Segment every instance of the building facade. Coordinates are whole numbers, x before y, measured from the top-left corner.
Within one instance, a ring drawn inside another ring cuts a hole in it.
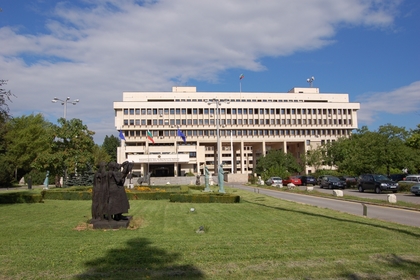
[[[294,88],[285,93],[215,92],[197,92],[196,87],[173,87],[171,92],[123,92],[123,101],[114,102],[115,126],[126,136],[118,150],[118,162],[129,161],[134,162],[134,173],[142,176],[149,173],[157,177],[183,176],[187,173],[203,174],[205,166],[213,174],[220,167],[227,173],[236,174],[244,180],[252,173],[257,159],[271,150],[281,150],[291,154],[298,159],[304,153],[322,144],[350,135],[352,131],[357,128],[357,112],[360,108],[360,103],[350,103],[348,94],[338,93],[320,93],[318,88]],[[307,165],[305,172],[310,174],[314,170]],[[181,134],[187,137],[184,142]]]

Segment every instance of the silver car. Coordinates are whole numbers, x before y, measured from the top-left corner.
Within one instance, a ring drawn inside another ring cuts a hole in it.
[[[264,182],[269,186],[281,186],[282,184],[282,178],[280,177],[272,177],[268,179]]]
[[[414,184],[411,188],[411,193],[416,194],[414,195],[419,196],[420,194],[420,184],[418,183],[419,184]]]

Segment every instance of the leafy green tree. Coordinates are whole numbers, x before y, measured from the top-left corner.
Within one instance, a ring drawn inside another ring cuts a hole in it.
[[[110,161],[118,162],[117,161],[117,147],[121,146],[120,145],[120,140],[119,138],[112,135],[110,136],[106,135],[103,142],[102,147],[110,157]]]
[[[258,157],[256,167],[256,172],[261,175],[264,180],[274,176],[286,177],[291,174],[295,174],[301,172],[302,168],[291,154],[285,153],[280,150],[272,150],[264,156]]]
[[[379,137],[377,138],[380,150],[379,157],[380,162],[386,167],[386,172],[389,176],[392,168],[396,168],[401,171],[405,166],[407,162],[411,160],[411,149],[405,145],[406,140],[408,137],[408,133],[404,127],[400,127],[394,126],[390,124],[388,124],[379,127],[378,132]]]
[[[11,91],[3,88],[7,81],[5,80],[0,80],[0,167],[1,165],[0,172],[0,187],[7,187],[12,185],[13,179],[13,168],[10,164],[6,157],[7,145],[6,141],[4,137],[7,133],[7,129],[6,125],[10,118],[9,112],[9,108],[7,102],[10,101],[11,103],[11,97],[14,96]]]
[[[7,90],[2,87],[6,84],[7,84],[7,81],[5,80],[0,80],[0,121],[1,119],[5,120],[8,119],[9,115],[9,108],[7,103],[8,101],[11,102],[11,97],[14,96],[11,92],[10,90]]]
[[[93,139],[94,132],[89,130],[87,126],[79,119],[67,120],[61,117],[58,121],[59,125],[53,127],[54,134],[54,138],[51,139],[51,146],[49,151],[38,156],[33,166],[41,170],[48,170],[53,174],[64,174],[64,176],[67,180],[67,174],[80,173],[92,169],[94,162],[94,157],[93,153],[95,145]]]
[[[406,145],[412,149],[412,160],[408,163],[406,164],[405,168],[407,168],[409,173],[419,173],[420,169],[420,123],[418,126],[417,124],[417,129],[413,129],[409,131],[409,136],[406,141]]]
[[[94,162],[95,168],[99,166],[101,162],[103,162],[107,163],[113,161],[111,158],[111,157],[104,148],[103,146],[95,145],[93,149]]]
[[[52,124],[44,119],[44,118],[41,114],[33,115],[12,118],[7,124],[8,128],[4,138],[7,144],[6,158],[9,163],[15,170],[15,179],[16,181],[21,177],[30,172],[31,168],[31,165],[38,155],[43,153],[48,150],[51,144],[52,128]]]
[[[310,146],[310,148],[307,152],[306,155],[302,155],[301,160],[305,165],[312,166],[314,169],[314,173],[322,166],[325,159],[325,147],[321,146],[313,147],[315,146]]]

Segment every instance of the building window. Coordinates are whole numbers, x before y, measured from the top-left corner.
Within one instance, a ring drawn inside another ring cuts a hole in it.
[[[124,115],[128,115],[128,109],[124,109]]]

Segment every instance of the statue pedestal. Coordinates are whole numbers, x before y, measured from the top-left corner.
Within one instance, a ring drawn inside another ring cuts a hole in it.
[[[125,216],[129,219],[127,220],[123,220],[117,221],[113,220],[107,221],[109,220],[92,220],[89,222],[93,225],[93,229],[114,229],[127,228],[132,218],[132,216]]]

